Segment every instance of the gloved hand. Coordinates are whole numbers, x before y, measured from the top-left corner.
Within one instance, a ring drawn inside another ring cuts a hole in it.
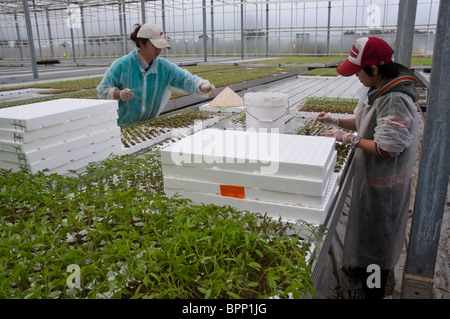
[[[331,126],[334,127],[338,127],[339,125],[339,120],[340,119],[331,117],[330,115],[324,112],[321,112],[314,118],[313,122],[314,124],[318,121]]]
[[[216,90],[215,86],[211,84],[203,83],[200,87],[200,91],[205,94],[208,94],[209,98],[210,97],[214,95]]]
[[[328,137],[333,137],[338,141],[342,142],[346,145],[350,143],[351,142],[346,140],[348,140],[348,137],[351,133],[343,131],[343,130],[336,129],[333,129],[329,130],[322,132],[322,135]]]
[[[132,97],[133,99],[134,94],[130,89],[126,88],[120,91],[120,96],[121,100],[125,101],[129,101]]]

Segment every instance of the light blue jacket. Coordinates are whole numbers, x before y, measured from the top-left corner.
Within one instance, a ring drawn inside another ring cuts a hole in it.
[[[97,88],[99,99],[107,99],[112,97],[108,94],[111,88],[123,89],[128,88],[139,98],[134,97],[128,101],[123,101],[119,99],[118,124],[126,124],[145,120],[153,118],[159,115],[167,104],[171,96],[172,89],[184,94],[189,94],[206,97],[207,95],[200,92],[199,88],[202,83],[208,83],[210,82],[194,75],[172,63],[162,58],[158,58],[153,61],[149,69],[146,72],[144,66],[138,57],[138,48],[126,55],[114,61],[104,75],[103,79]]]

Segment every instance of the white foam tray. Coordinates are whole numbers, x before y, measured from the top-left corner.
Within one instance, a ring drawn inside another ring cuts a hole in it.
[[[50,173],[56,173],[65,174],[69,170],[77,170],[82,168],[90,162],[104,160],[111,154],[115,155],[120,153],[121,149],[120,141],[111,139],[98,143],[92,144],[75,152],[67,152],[57,156],[33,163],[21,162],[16,162],[0,161],[0,168],[9,169],[14,171],[23,170],[27,170],[32,173],[48,169]]]
[[[51,170],[49,173],[56,173],[62,175],[74,175],[69,171],[76,171],[80,172],[84,171],[89,163],[98,162],[102,161],[108,158],[109,156],[119,154],[120,150],[120,145],[114,145],[114,147],[111,147],[105,150],[99,150],[94,152],[88,156],[75,161],[71,161]]]
[[[325,195],[329,182],[331,176],[334,171],[336,157],[331,161],[327,169],[328,173],[325,176],[324,180],[292,177],[273,175],[266,175],[247,172],[240,172],[225,170],[221,170],[198,167],[187,167],[163,164],[162,171],[164,177],[181,178],[203,181],[228,185],[237,184],[249,188],[258,188],[269,191],[280,192],[295,193],[300,195],[313,196],[317,196],[321,197]]]
[[[288,192],[271,191],[257,187],[259,186],[248,187],[241,185],[237,180],[232,186],[242,187],[243,192],[245,195],[245,199],[254,200],[258,200],[282,204],[315,208],[320,208],[324,206],[325,197],[317,196],[310,196],[296,193]],[[169,189],[177,191],[190,191],[195,190],[195,192],[209,194],[224,196],[221,193],[221,185],[229,186],[229,185],[216,182],[207,182],[199,180],[189,179],[177,177],[164,176],[164,185],[165,189]],[[332,186],[337,187],[336,182]]]
[[[135,153],[141,150],[152,146],[162,142],[171,138],[177,138],[186,136],[214,125],[219,122],[219,116],[214,116],[213,118],[205,120],[200,123],[190,126],[181,128],[169,129],[165,128],[164,130],[169,130],[161,134],[153,139],[149,139],[135,145],[128,147],[123,147],[121,153],[122,155],[131,154]]]
[[[121,155],[123,155],[132,154],[161,142],[171,137],[171,131],[167,131],[169,132],[162,132],[157,136],[151,139],[148,139],[134,145],[130,145],[130,147],[126,147],[122,145]]]
[[[212,194],[200,193],[194,191],[180,191],[169,189],[164,189],[167,196],[171,197],[177,194],[182,197],[190,199],[197,204],[213,204],[219,206],[224,206],[229,205],[237,209],[244,211],[248,211],[262,214],[266,213],[270,216],[276,219],[279,218],[288,222],[295,222],[301,220],[314,224],[320,225],[324,222],[333,201],[338,191],[338,187],[335,185],[337,180],[333,173],[329,189],[324,200],[324,205],[320,208],[313,208],[294,205],[288,205],[279,203],[269,202],[247,199],[242,199]]]
[[[117,117],[118,119],[117,111],[113,110],[109,110],[104,113],[95,115],[88,115],[87,117],[75,120],[68,120],[64,123],[29,131],[17,131],[9,129],[0,128],[0,140],[10,142],[23,144],[55,136],[64,136],[64,134],[71,134],[82,133],[83,129],[107,123],[112,127],[117,125]]]
[[[205,111],[221,113],[238,113],[244,110],[245,110],[244,106],[234,107],[229,107],[223,108],[210,106],[209,102],[208,104],[206,104],[199,106],[199,111]]]
[[[0,109],[0,128],[18,131],[28,131],[64,123],[68,120],[75,120],[84,118],[98,114],[103,114],[109,111],[117,111],[118,106],[118,102],[114,100],[82,99],[60,99],[56,100]]]
[[[320,112],[307,112],[298,110],[295,114],[295,117],[299,118],[312,119],[316,117]],[[353,114],[334,113],[329,113],[329,115],[336,118],[341,118],[343,119],[352,118],[356,116]]]
[[[0,159],[4,161],[31,164],[58,157],[67,153],[73,154],[75,156],[83,156],[83,154],[78,154],[85,152],[85,148],[95,144],[98,144],[105,141],[116,144],[121,144],[120,133],[120,128],[116,126],[115,128],[107,129],[84,136],[72,139],[37,150],[38,149],[26,153],[20,152],[17,147],[17,152],[11,152],[0,150]]]
[[[257,132],[248,130],[242,131],[211,129],[205,129],[168,146],[161,150],[161,160],[163,165],[177,165],[185,167],[198,167],[221,170],[245,172],[256,174],[272,174],[303,179],[315,179],[323,181],[327,174],[330,162],[334,161],[336,156],[335,147],[335,139],[331,138]]]
[[[171,136],[176,138],[179,137],[188,136],[210,127],[218,123],[220,119],[220,117],[219,116],[215,116],[209,119],[205,120],[204,120],[193,125],[185,127],[171,129]]]
[[[226,129],[235,130],[245,130],[246,128],[246,123],[233,123],[232,120],[228,120],[224,125]],[[287,113],[285,117],[285,121],[286,123],[290,121],[291,119],[295,117],[295,115],[291,113]]]
[[[105,122],[98,125],[85,128],[78,131],[70,132],[60,135],[53,136],[43,139],[35,140],[29,143],[24,144],[12,142],[8,142],[0,140],[0,150],[11,152],[20,153],[28,153],[32,152],[46,149],[51,148],[57,145],[64,144],[76,140],[82,140],[100,132],[111,130],[117,131],[119,128],[116,123],[111,123]]]

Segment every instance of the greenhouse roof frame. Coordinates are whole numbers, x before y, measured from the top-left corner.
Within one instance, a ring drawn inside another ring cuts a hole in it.
[[[132,3],[136,3],[159,2],[167,8],[183,3],[179,0],[113,0],[109,1],[93,0],[69,0],[70,4],[79,5],[85,7],[116,5],[123,3],[129,4]],[[30,10],[34,11],[51,10],[60,10],[67,7],[69,1],[65,0],[33,0],[28,1]],[[11,0],[7,2],[0,2],[0,14],[24,13],[24,9],[22,4],[22,0]],[[219,2],[222,4],[214,4],[214,6],[222,6],[248,4],[260,4],[265,2],[267,0],[250,0],[252,1],[244,0],[214,0],[214,2]],[[327,2],[330,0],[296,0],[292,1],[282,0],[270,0],[271,4],[278,3],[276,4],[288,3],[319,2]],[[202,8],[203,6],[199,4],[198,8]],[[206,7],[210,7],[212,5],[207,4]]]

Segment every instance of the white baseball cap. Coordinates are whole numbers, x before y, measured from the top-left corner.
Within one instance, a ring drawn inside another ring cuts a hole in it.
[[[169,49],[171,48],[167,41],[165,39],[163,30],[157,25],[153,23],[146,23],[141,26],[137,34],[137,38],[142,38],[149,39],[154,46],[159,49],[163,49],[165,48]]]

